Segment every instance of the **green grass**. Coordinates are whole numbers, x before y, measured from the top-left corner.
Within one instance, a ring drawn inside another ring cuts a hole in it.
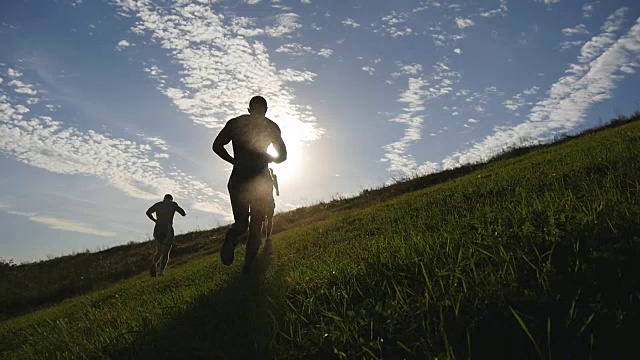
[[[167,276],[159,278],[138,275],[62,302],[0,323],[0,354],[7,358],[199,358],[232,359],[263,358],[291,359],[312,358],[384,359],[443,358],[622,358],[635,353],[640,313],[640,120],[592,133],[552,146],[543,146],[452,173],[413,180],[396,186],[394,191],[381,189],[353,198],[281,215],[282,230],[274,239],[273,254],[260,253],[258,271],[249,279],[240,278],[238,263],[229,268],[222,266],[216,253],[193,257],[169,269]]]

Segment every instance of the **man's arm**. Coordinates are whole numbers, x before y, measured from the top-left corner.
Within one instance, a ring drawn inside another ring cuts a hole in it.
[[[220,157],[224,160],[234,165],[234,159],[227,151],[224,146],[230,142],[231,142],[231,131],[228,125],[225,126],[220,132],[215,139],[212,146],[212,150]]]
[[[155,204],[149,208],[146,212],[147,217],[153,221],[155,223],[157,221],[153,216],[152,214],[157,211],[155,209]]]
[[[287,151],[286,146],[281,136],[281,132],[279,128],[277,128],[277,134],[273,142],[273,145],[278,154],[278,156],[274,157],[272,155],[272,161],[276,163],[280,163],[284,162],[287,158]]]
[[[186,216],[186,212],[176,203],[174,201],[175,207],[176,212],[178,212],[182,217]]]

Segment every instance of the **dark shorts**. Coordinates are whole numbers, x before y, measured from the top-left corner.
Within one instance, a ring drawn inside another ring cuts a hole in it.
[[[174,230],[171,224],[160,224],[156,223],[153,234],[154,239],[159,242],[163,244],[173,244],[174,240]]]
[[[231,176],[228,185],[234,219],[236,223],[243,224],[248,224],[249,216],[262,219],[270,213],[272,213],[275,206],[272,189],[272,182],[269,171],[266,167],[264,171],[260,171],[252,174],[245,174],[234,171]]]

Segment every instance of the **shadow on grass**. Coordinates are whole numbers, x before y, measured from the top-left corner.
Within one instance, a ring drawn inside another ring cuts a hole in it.
[[[272,338],[274,324],[268,309],[273,290],[266,279],[271,256],[271,248],[263,248],[257,259],[251,274],[245,277],[238,272],[230,277],[219,289],[198,299],[187,309],[169,320],[160,328],[150,329],[142,334],[127,347],[113,349],[110,354],[112,358],[129,359],[187,358],[192,359],[260,359],[268,358],[270,342]]]

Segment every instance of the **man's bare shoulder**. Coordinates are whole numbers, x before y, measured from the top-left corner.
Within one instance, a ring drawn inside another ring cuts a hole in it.
[[[229,122],[226,123],[233,123],[240,122],[250,117],[249,115],[245,114],[233,118],[227,121]]]
[[[149,210],[153,211],[157,210],[159,206],[162,206],[162,202],[156,202],[158,203],[154,203],[149,209]]]
[[[246,122],[246,119],[250,118],[249,117],[248,115],[241,115],[239,116],[228,120],[225,126],[226,127],[230,129],[234,129],[238,127],[242,127],[244,122]]]
[[[280,131],[280,128],[277,123],[270,119],[266,117],[265,118],[265,119],[274,130]]]

